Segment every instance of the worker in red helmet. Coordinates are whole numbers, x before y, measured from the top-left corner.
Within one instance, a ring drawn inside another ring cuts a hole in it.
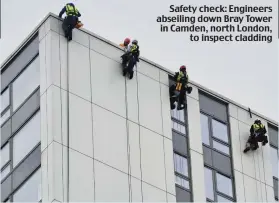
[[[130,44],[130,39],[129,38],[125,38],[124,42],[119,45],[123,48],[124,48],[124,51],[127,52],[129,44]]]
[[[185,99],[186,93],[187,91],[189,95],[190,94],[193,88],[188,86],[189,78],[186,70],[186,66],[184,65],[183,64],[180,68],[179,72],[176,72],[174,78],[176,83],[175,86],[171,87],[172,89],[172,91],[176,91],[179,92],[178,99],[177,111],[185,108]],[[174,109],[175,107],[174,103],[171,103],[171,108]],[[174,95],[173,93],[170,95]]]

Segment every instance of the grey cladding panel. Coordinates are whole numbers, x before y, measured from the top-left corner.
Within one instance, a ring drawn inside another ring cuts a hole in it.
[[[191,193],[176,186],[176,198],[177,202],[191,202]]]
[[[213,166],[219,170],[220,171],[226,174],[231,175],[232,175],[231,162],[230,158],[219,153],[213,150],[212,149],[213,162]]]
[[[223,121],[227,121],[227,107],[226,105],[216,101],[202,94],[199,94],[199,97],[200,109],[207,113],[211,115],[213,115]]]
[[[28,44],[16,58],[11,63],[10,65],[9,63],[7,69],[6,67],[3,73],[1,73],[1,91],[17,76],[20,71],[24,69],[29,62],[38,54],[39,50],[39,42],[38,35],[32,42]]]
[[[1,185],[1,201],[3,202],[10,194],[12,190],[11,187],[11,174]]]
[[[11,135],[11,119],[9,119],[1,128],[1,146],[8,140]]]
[[[12,175],[13,177],[13,190],[17,188],[32,172],[34,172],[35,169],[38,168],[41,162],[41,146],[39,145],[21,164],[16,168]]]
[[[187,155],[187,146],[186,137],[174,132],[172,132],[173,136],[173,147],[175,150],[176,151],[184,155]]]
[[[13,116],[12,119],[12,132],[14,132],[25,123],[26,120],[30,118],[31,115],[39,108],[40,102],[40,90],[38,89],[24,104]]]

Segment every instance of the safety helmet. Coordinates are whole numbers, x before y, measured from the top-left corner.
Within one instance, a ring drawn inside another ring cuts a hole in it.
[[[137,40],[133,40],[132,43],[133,44],[137,45],[138,43],[138,41]]]
[[[187,66],[183,65],[180,67],[180,71],[186,71],[186,67]]]
[[[128,38],[127,37],[124,41],[124,44],[127,45],[130,43],[130,39]]]

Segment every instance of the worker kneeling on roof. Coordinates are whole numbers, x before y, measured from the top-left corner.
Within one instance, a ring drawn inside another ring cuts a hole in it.
[[[62,16],[66,11],[66,16],[63,22],[62,27],[65,34],[65,36],[68,40],[68,41],[72,40],[72,30],[74,29],[78,22],[78,17],[82,16],[81,15],[80,13],[73,3],[67,3],[63,8],[59,14],[59,17],[62,18]]]
[[[259,148],[258,142],[262,142],[262,145],[265,146],[268,142],[267,136],[264,134],[267,132],[265,127],[258,118],[251,127],[250,130],[250,135],[246,144],[246,147],[243,152],[245,153],[249,151],[250,150],[255,150]]]

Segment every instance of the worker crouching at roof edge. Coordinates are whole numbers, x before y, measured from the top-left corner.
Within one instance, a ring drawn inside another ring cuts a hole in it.
[[[75,27],[78,22],[78,17],[82,16],[81,15],[80,13],[73,3],[69,3],[65,6],[63,7],[59,14],[59,17],[62,18],[62,16],[66,11],[66,16],[64,19],[62,26],[62,28],[65,34],[65,36],[70,42],[72,39],[72,31]]]

